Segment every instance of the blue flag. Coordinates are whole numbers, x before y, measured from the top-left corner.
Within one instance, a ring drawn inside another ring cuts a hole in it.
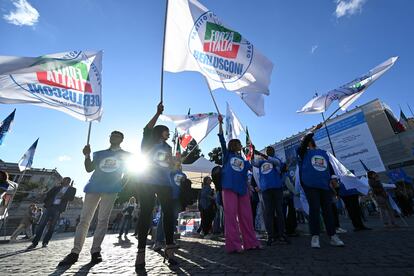
[[[4,121],[0,123],[0,145],[1,145],[7,132],[11,131],[10,130],[10,127],[14,119],[16,109],[14,109],[14,110]]]
[[[21,171],[23,171],[32,167],[33,160],[37,145],[39,138],[33,143],[33,144],[26,152],[20,160],[18,164],[20,172]]]

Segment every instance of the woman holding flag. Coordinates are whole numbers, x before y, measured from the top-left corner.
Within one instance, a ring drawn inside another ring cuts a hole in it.
[[[225,223],[225,250],[229,253],[240,253],[245,250],[260,248],[260,244],[256,237],[253,225],[253,221],[250,203],[250,197],[248,191],[248,171],[251,167],[250,163],[244,159],[241,155],[242,146],[240,140],[236,139],[231,139],[226,146],[223,134],[223,118],[219,114],[219,138],[223,155],[223,165],[221,178],[223,198]]]
[[[335,233],[333,212],[331,204],[332,202],[332,192],[330,186],[332,174],[334,176],[334,171],[329,161],[329,157],[326,151],[317,148],[313,137],[315,133],[311,132],[303,137],[301,144],[298,150],[298,158],[300,181],[306,195],[309,205],[309,223],[310,231],[312,236],[311,245],[312,248],[320,248],[319,238],[320,230],[320,211],[322,208],[322,213],[326,228],[327,233],[330,238],[330,244],[333,246],[344,246],[344,244]]]
[[[155,125],[164,108],[162,102],[157,105],[157,112],[145,127],[141,147],[141,152],[147,155],[149,166],[148,171],[140,182],[138,194],[141,206],[141,213],[138,220],[138,250],[135,265],[137,271],[145,268],[145,249],[151,214],[154,204],[155,194],[160,202],[163,215],[163,223],[166,242],[166,247],[164,253],[164,262],[167,258],[169,264],[173,265],[177,262],[173,259],[174,251],[176,247],[173,242],[174,229],[173,198],[173,191],[171,185],[171,179],[172,155],[171,148],[166,142],[170,136],[168,127],[161,125]]]

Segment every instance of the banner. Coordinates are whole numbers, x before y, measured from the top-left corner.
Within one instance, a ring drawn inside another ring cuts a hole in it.
[[[61,111],[81,120],[87,121],[100,120],[102,114],[101,77],[102,65],[102,51],[94,52],[73,51],[64,53],[52,54],[34,58],[26,57],[20,57],[0,56],[0,103],[9,104],[32,104]]]
[[[274,65],[264,56],[242,35],[228,26],[211,11],[195,0],[175,0],[169,2],[166,28],[164,70],[169,72],[196,71],[204,75],[211,90],[222,88],[231,91],[269,94],[270,77]]]
[[[214,129],[218,124],[218,113],[205,113],[186,115],[161,115],[160,119],[164,121],[168,121],[173,122],[176,126],[178,131],[182,133],[188,133],[194,139],[199,143],[202,139],[210,133],[212,129]]]
[[[347,168],[354,171],[355,176],[361,176],[367,174],[360,160],[363,160],[364,164],[371,170],[378,172],[384,172],[385,168],[371,133],[367,124],[363,113],[360,109],[355,112],[351,112],[341,117],[341,120],[334,120],[327,123],[328,130],[337,159]],[[321,128],[315,134],[314,139],[318,147],[330,152],[331,148],[325,127]]]
[[[14,111],[9,115],[8,116],[4,121],[0,123],[0,145],[2,145],[2,143],[6,134],[10,131],[10,127],[14,120],[15,114],[16,109],[14,109]]]
[[[388,70],[392,67],[398,58],[399,57],[392,57],[387,60],[376,67],[372,69],[366,74],[351,81],[343,85],[336,89],[332,90],[325,94],[316,97],[309,101],[301,110],[297,111],[299,113],[312,114],[325,112],[329,107],[333,101],[338,100],[340,106],[342,110],[346,110],[353,102],[361,96],[363,92]]]

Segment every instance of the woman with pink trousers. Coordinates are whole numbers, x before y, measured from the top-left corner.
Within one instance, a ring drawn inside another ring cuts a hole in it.
[[[242,145],[239,139],[231,139],[226,147],[225,140],[223,134],[223,120],[220,114],[219,119],[219,138],[222,150],[223,158],[222,160],[223,164],[221,176],[222,177],[224,213],[225,235],[225,250],[229,253],[240,253],[244,250],[256,249],[261,248],[260,244],[256,237],[253,225],[253,221],[250,202],[250,196],[248,190],[247,174],[252,165],[241,156]]]

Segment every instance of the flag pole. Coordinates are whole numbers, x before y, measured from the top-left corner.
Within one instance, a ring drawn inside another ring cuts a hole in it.
[[[210,88],[209,86],[209,91],[214,104],[217,111],[219,115],[221,115],[220,110],[219,112],[218,106],[214,97]]]
[[[327,132],[327,136],[329,141],[332,152],[332,153],[336,158],[336,156],[333,145],[331,139],[329,131],[326,123],[328,121],[326,120],[325,119],[324,112],[321,113],[325,128],[326,132]]]
[[[90,136],[91,132],[92,121],[90,121],[89,124],[88,130],[87,141],[86,145],[89,145],[90,140]]]
[[[414,114],[412,110],[411,109],[410,105],[407,103],[407,105],[413,117],[414,117]]]
[[[160,85],[160,102],[163,102],[163,88],[164,70],[164,59],[165,45],[166,29],[167,25],[168,7],[168,0],[166,0],[165,14],[164,21],[164,33],[163,37],[162,56],[161,72]]]

